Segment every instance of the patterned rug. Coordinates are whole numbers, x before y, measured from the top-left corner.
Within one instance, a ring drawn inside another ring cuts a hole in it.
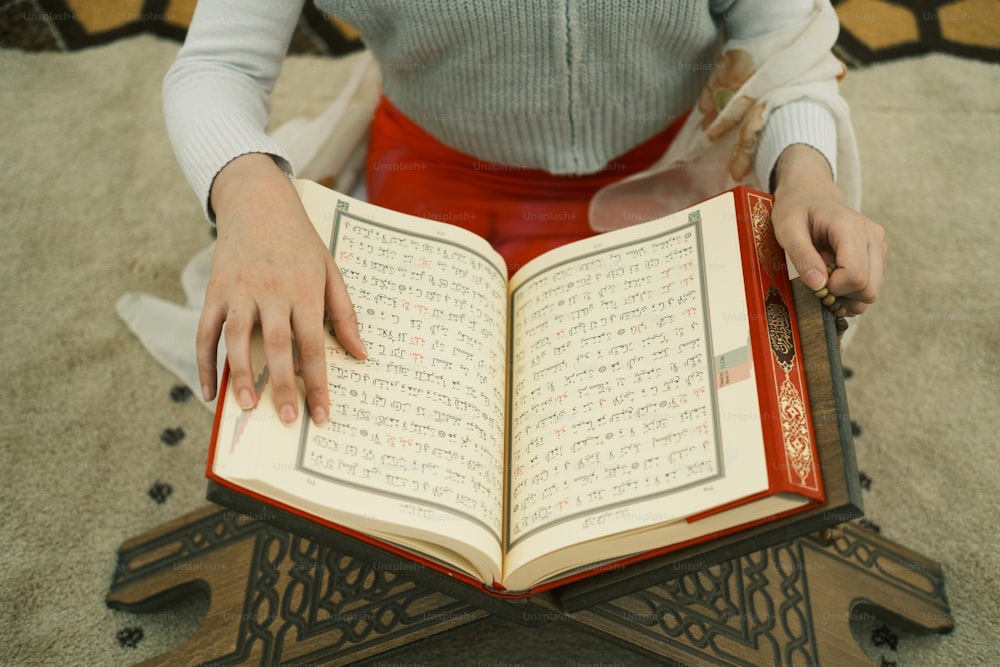
[[[1000,62],[1000,3],[991,0],[833,0],[841,23],[841,33],[836,50],[839,57],[853,67],[929,53],[944,53],[991,62]]]
[[[0,665],[79,664],[68,655],[125,664],[180,643],[193,630],[205,602],[145,615],[99,614],[114,550],[122,539],[204,504],[203,445],[207,441],[208,417],[191,395],[153,362],[111,314],[113,299],[129,288],[174,296],[177,268],[210,238],[191,238],[189,220],[201,220],[153,119],[157,87],[143,71],[161,71],[174,55],[161,42],[127,45],[125,38],[143,34],[181,41],[196,0],[0,0],[0,48],[40,51],[82,51],[71,56],[109,66],[92,48],[112,43],[137,57],[115,74],[135,78],[135,105],[110,118],[107,129],[92,132],[102,150],[81,132],[65,132],[102,108],[95,102],[57,95],[74,85],[100,86],[93,69],[45,68],[9,53],[3,67],[14,89],[44,98],[67,115],[18,113],[25,130],[42,125],[25,139],[4,138],[4,154],[19,166],[0,187],[11,212],[3,227],[17,231],[2,265],[19,268],[43,296],[18,296],[2,331],[9,350],[0,362],[12,378],[47,356],[38,350],[16,351],[24,340],[53,338],[71,321],[83,342],[54,355],[61,375],[25,371],[8,407],[2,439],[46,452],[52,443],[73,442],[83,415],[95,414],[93,433],[72,455],[11,455],[0,503],[10,509],[7,539],[10,576],[0,626]],[[896,220],[895,269],[914,289],[890,288],[844,359],[858,374],[847,379],[869,526],[944,561],[959,624],[954,638],[908,636],[880,622],[857,627],[860,641],[882,664],[993,664],[997,654],[983,652],[991,610],[1000,565],[989,542],[987,514],[949,512],[949,502],[992,495],[992,476],[951,475],[959,465],[987,472],[995,459],[956,454],[953,462],[919,458],[926,441],[982,453],[994,439],[988,423],[1000,347],[992,314],[955,305],[965,272],[989,294],[997,284],[984,278],[996,237],[980,232],[976,203],[993,199],[996,159],[969,160],[972,148],[996,135],[976,136],[970,118],[986,118],[998,76],[965,62],[976,75],[961,83],[947,79],[957,61],[931,58],[907,69],[872,68],[846,80],[846,94],[857,107],[866,167],[868,212],[883,224]],[[854,68],[933,52],[1000,64],[1000,3],[996,0],[843,0],[835,3],[843,26],[837,54]],[[361,48],[355,32],[308,5],[293,40],[292,53],[340,55]],[[515,628],[500,623],[475,629],[476,654],[456,636],[452,655],[519,659],[514,651],[533,642]],[[41,523],[52,524],[87,556],[73,573],[47,567]],[[65,268],[88,261],[87,307],[75,305],[71,279],[53,280],[41,264],[16,258],[36,256],[42,246]],[[87,253],[38,239],[67,217],[48,208],[46,198],[75,208],[87,233],[77,242]],[[606,657],[604,645],[587,636],[549,634],[533,640],[570,643],[577,651],[577,664]],[[902,360],[943,353],[945,361],[928,364],[935,383],[932,394],[901,398],[923,378]],[[151,182],[116,178],[137,170],[116,148],[143,154],[141,165],[166,176]],[[315,110],[297,94],[302,85],[276,91],[279,114],[295,100],[295,115]],[[940,98],[912,103],[906,91],[942,81]],[[938,324],[963,321],[976,337],[953,341]],[[909,209],[905,207],[949,177],[945,195]],[[23,508],[12,499],[53,497],[53,507]],[[139,255],[116,245],[122,237],[160,251]],[[47,413],[34,397],[65,395],[64,405]],[[43,438],[20,427],[16,414],[45,424]],[[939,218],[956,221],[946,238],[933,237]],[[432,646],[406,660],[438,664]],[[919,223],[924,208],[928,222],[910,240],[899,230]],[[639,655],[614,653],[619,664],[644,665]],[[129,406],[105,405],[107,396],[129,395]],[[41,587],[43,582],[61,595],[30,599]],[[908,470],[926,471],[927,483],[912,484]],[[898,106],[890,116],[876,98],[880,93]],[[73,484],[53,484],[75,470],[84,471]],[[84,167],[65,174],[66,155]],[[56,190],[29,186],[35,181],[63,184]],[[141,212],[120,200],[152,202]],[[295,81],[312,81],[313,71],[302,69]],[[145,369],[151,380],[138,383],[134,369]],[[959,379],[981,389],[965,396]],[[981,414],[970,426],[954,415]],[[948,266],[939,276],[916,268]],[[904,334],[919,327],[926,343]],[[935,418],[937,403],[954,408]],[[900,338],[879,335],[889,330],[904,331]],[[904,426],[891,426],[901,413],[907,416]],[[66,611],[63,596],[80,604]],[[960,352],[963,363],[944,363]],[[109,130],[129,132],[126,142]],[[927,304],[949,304],[929,313]],[[978,252],[982,263],[967,260]]]
[[[119,39],[145,33],[182,41],[192,18],[197,0],[11,0],[0,4],[0,48],[18,48],[28,50],[57,50],[70,51],[106,44]],[[357,33],[348,26],[318,10],[308,1],[289,49],[292,54],[343,54],[362,48]]]
[[[833,0],[843,27],[836,50],[839,57],[853,67],[933,52],[945,53],[992,62],[1000,62],[1000,4],[995,0]],[[120,38],[147,33],[182,41],[193,14],[196,0],[11,0],[0,5],[0,48],[18,48],[30,50],[74,50],[108,43]],[[320,11],[308,2],[290,47],[290,53],[344,54],[362,47],[357,34],[351,27]]]

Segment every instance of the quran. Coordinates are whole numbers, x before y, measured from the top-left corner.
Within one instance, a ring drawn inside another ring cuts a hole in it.
[[[396,213],[302,180],[295,182],[304,207],[344,275],[370,355],[363,361],[349,356],[329,333],[326,344],[332,413],[321,427],[311,423],[300,383],[299,420],[287,426],[276,416],[260,336],[251,348],[259,397],[256,408],[242,410],[222,379],[206,474],[223,499],[244,498],[367,542],[500,596],[522,596],[792,515],[825,502],[787,265],[770,226],[771,196],[741,186],[675,214],[562,246],[527,263],[509,277],[504,261],[483,238],[453,225]]]

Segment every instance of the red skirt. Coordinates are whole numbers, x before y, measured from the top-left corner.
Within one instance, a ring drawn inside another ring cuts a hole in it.
[[[371,125],[366,167],[366,187],[369,200],[383,207],[463,227],[489,240],[506,261],[510,274],[531,259],[555,247],[594,235],[587,222],[590,198],[601,187],[647,168],[662,156],[682,125],[684,117],[678,118],[662,132],[610,162],[600,172],[578,176],[554,175],[543,170],[515,168],[483,161],[450,148],[427,133],[383,97]]]

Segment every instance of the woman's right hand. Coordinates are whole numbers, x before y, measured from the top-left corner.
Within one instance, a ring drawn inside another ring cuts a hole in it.
[[[324,335],[329,325],[345,350],[360,360],[368,356],[359,332],[356,314],[339,269],[309,219],[290,180],[269,155],[254,153],[235,158],[220,171],[213,183],[210,197],[218,232],[204,304],[197,332],[197,359],[203,395],[207,402],[215,398],[217,347],[224,330],[229,366],[229,391],[234,392],[242,409],[254,407],[257,401],[250,359],[250,334],[258,323],[261,327],[276,409],[284,424],[298,418],[295,376],[297,369],[304,382],[308,409],[315,423],[322,424],[331,412],[326,372]],[[293,361],[293,340],[298,356]]]

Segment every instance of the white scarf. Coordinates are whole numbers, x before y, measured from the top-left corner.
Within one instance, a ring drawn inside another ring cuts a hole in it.
[[[697,203],[740,184],[766,191],[768,184],[759,182],[752,167],[757,136],[774,110],[786,103],[805,98],[825,104],[835,116],[837,128],[837,183],[848,206],[857,209],[860,205],[860,177],[858,153],[848,107],[837,88],[847,68],[829,51],[839,31],[839,19],[827,2],[815,2],[813,11],[805,21],[750,39],[727,41],[708,85],[666,153],[652,167],[599,190],[590,204],[590,226],[596,231],[602,232],[657,218]]]

